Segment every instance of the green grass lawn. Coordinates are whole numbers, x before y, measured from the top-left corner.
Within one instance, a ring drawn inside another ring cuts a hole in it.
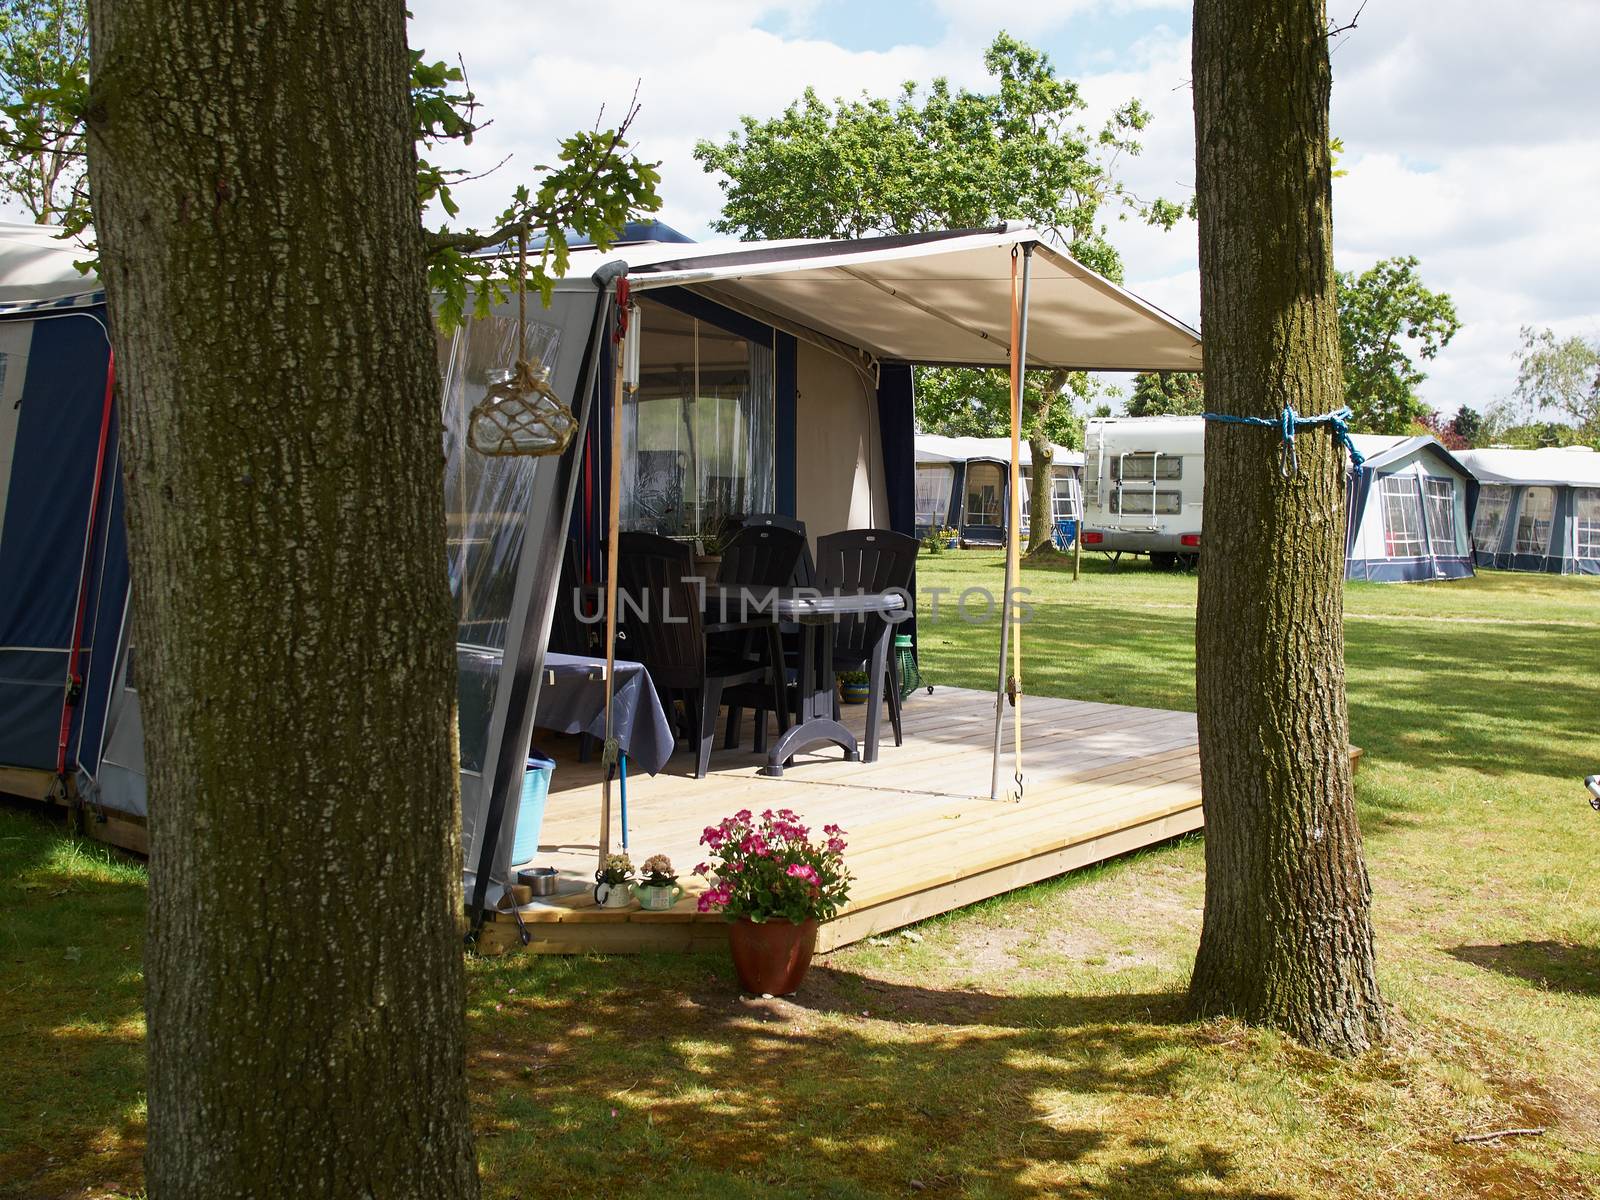
[[[1350,1063],[1331,1060],[1227,1021],[1188,1021],[1181,1000],[1199,929],[1203,852],[1197,838],[1016,893],[832,955],[793,1002],[740,999],[722,957],[475,960],[471,965],[470,1056],[486,1195],[714,1197],[1499,1197],[1600,1195],[1600,817],[1583,803],[1580,776],[1600,768],[1600,581],[1491,573],[1458,584],[1348,587],[1347,629],[1352,737],[1368,751],[1356,784],[1374,886],[1381,978],[1393,1015],[1394,1045]],[[72,840],[26,808],[0,810],[0,1196],[101,1196],[138,1192],[142,1119],[139,949],[143,918],[142,869]],[[1194,578],[1093,561],[1080,582],[1060,568],[1025,570],[1036,613],[1024,636],[1031,693],[1191,709]],[[923,627],[924,669],[935,683],[992,686],[995,628],[946,621]],[[922,560],[923,609],[931,587],[994,586],[999,556],[974,550]],[[1453,1134],[1544,1125],[1543,1137],[1459,1146]]]

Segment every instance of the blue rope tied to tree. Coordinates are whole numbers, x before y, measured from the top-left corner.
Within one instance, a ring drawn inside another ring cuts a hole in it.
[[[1353,414],[1350,408],[1344,407],[1313,417],[1303,417],[1287,404],[1277,418],[1269,418],[1205,412],[1202,419],[1224,423],[1253,426],[1276,430],[1280,433],[1280,472],[1286,478],[1298,472],[1298,458],[1295,439],[1299,429],[1310,426],[1326,425],[1330,427],[1336,440],[1349,455],[1353,466],[1360,467],[1364,461],[1364,457],[1355,446],[1349,432],[1348,423]]]

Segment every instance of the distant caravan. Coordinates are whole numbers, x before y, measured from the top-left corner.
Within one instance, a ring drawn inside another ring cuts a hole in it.
[[[1200,416],[1164,416],[1160,417],[1093,419],[1087,424],[1083,467],[1084,521],[1083,547],[1118,557],[1123,554],[1147,554],[1156,568],[1192,567],[1198,560],[1202,530],[1204,422]]]

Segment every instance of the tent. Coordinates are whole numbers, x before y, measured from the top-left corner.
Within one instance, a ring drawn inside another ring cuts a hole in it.
[[[1386,582],[1463,578],[1473,574],[1468,518],[1477,485],[1472,472],[1429,435],[1406,437],[1355,435],[1352,440],[1365,461],[1350,471],[1347,494],[1346,579]]]
[[[471,904],[480,910],[507,875],[515,818],[510,799],[521,787],[564,560],[576,545],[584,583],[600,582],[613,444],[622,446],[618,500],[633,528],[668,526],[693,537],[736,506],[797,516],[815,533],[870,524],[913,533],[915,506],[912,363],[1120,370],[1196,370],[1202,361],[1196,332],[1097,275],[1024,228],[1002,225],[987,229],[846,241],[653,243],[574,253],[546,308],[532,306],[523,329],[529,354],[547,368],[549,384],[575,410],[580,431],[563,455],[541,458],[484,458],[466,445],[467,416],[517,353],[516,305],[512,302],[440,339],[449,570],[457,604],[463,838]],[[111,660],[115,678],[96,676],[107,716],[80,732],[83,795],[93,804],[139,814],[145,807],[136,676],[119,632],[126,607],[119,509],[96,523],[107,567],[63,573],[92,581],[76,591],[113,598],[94,612],[99,671]],[[21,412],[28,423],[46,406],[62,407],[60,389],[34,386],[35,371],[66,374],[104,399],[106,351],[100,327],[85,321],[101,339],[95,360],[87,342],[30,360]],[[12,479],[3,540],[20,579],[46,571],[66,535],[34,535],[17,497],[40,486],[32,475]],[[50,446],[15,439],[18,459],[48,464],[50,497],[79,504],[71,562],[79,563],[94,469],[79,470],[66,486]],[[619,312],[626,312],[642,366],[636,395],[615,396]],[[36,719],[0,762],[48,765],[53,745]],[[75,601],[69,585],[30,604],[59,625]],[[59,654],[36,668],[41,690],[69,691]],[[12,724],[24,696],[0,692],[0,727]],[[113,462],[106,464],[105,504],[121,505]],[[0,306],[24,299],[0,267]],[[71,250],[55,250],[52,279],[70,269]],[[8,240],[0,258],[37,253]],[[62,294],[86,292],[81,279]]]
[[[36,225],[0,225],[0,581],[0,790],[32,796],[66,795],[82,772],[91,777],[99,770],[126,610],[127,564],[122,529],[122,489],[104,297],[95,280],[74,270],[74,251]]]
[[[1558,448],[1530,449],[1493,448],[1461,452],[1460,458],[1476,474],[1480,485],[1471,514],[1473,542],[1479,566],[1562,574],[1600,574],[1600,454],[1585,446]]]
[[[916,534],[920,537],[939,527],[955,527],[964,545],[1003,545],[1008,508],[1010,439],[917,434],[916,439]],[[1081,484],[1083,453],[1054,445],[1052,520],[1077,522],[1081,514]],[[1019,448],[1024,481],[1022,493],[1023,535],[1027,534],[1031,517],[1031,450],[1025,442]]]

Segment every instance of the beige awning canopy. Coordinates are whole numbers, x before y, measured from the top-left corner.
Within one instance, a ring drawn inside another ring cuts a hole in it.
[[[968,366],[1006,366],[1009,360],[1012,250],[1033,249],[1027,353],[1029,366],[1083,370],[1201,370],[1202,362],[1199,333],[1083,266],[1030,229],[1006,225],[991,229],[853,240],[690,244],[658,243],[573,255],[567,279],[581,281],[602,262],[618,259],[628,262],[630,284],[637,291],[680,285],[789,332],[813,333],[881,360]]]

